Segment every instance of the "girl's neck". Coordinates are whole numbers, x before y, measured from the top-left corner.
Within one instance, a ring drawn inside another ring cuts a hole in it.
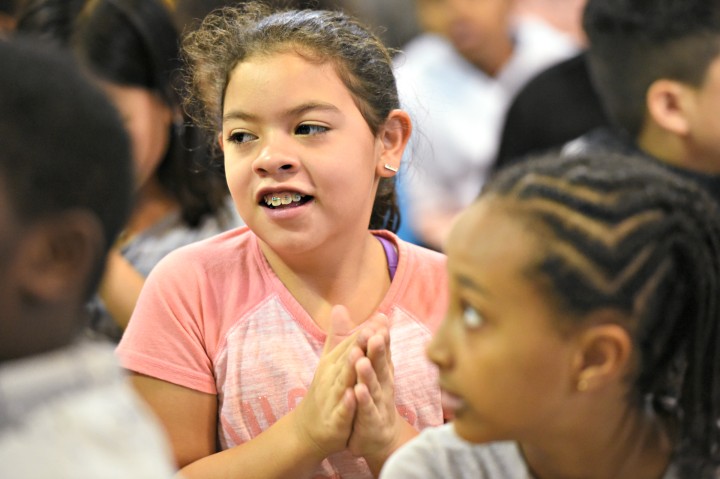
[[[339,247],[326,246],[315,253],[305,253],[296,257],[279,256],[261,241],[261,248],[272,269],[288,290],[319,326],[323,330],[328,331],[330,309],[337,304],[346,305],[355,326],[366,320],[378,307],[390,286],[390,280],[387,260],[382,244],[368,231],[361,240],[352,248],[346,243]]]
[[[672,451],[672,445],[665,426],[655,413],[642,411],[631,411],[627,409],[624,414],[617,415],[615,423],[604,420],[602,415],[597,415],[594,421],[577,422],[576,434],[565,435],[564,439],[557,441],[545,441],[538,447],[526,444],[520,446],[535,479],[661,479],[668,467]]]

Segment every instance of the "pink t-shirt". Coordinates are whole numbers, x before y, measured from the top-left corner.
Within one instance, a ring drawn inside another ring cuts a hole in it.
[[[149,274],[131,321],[116,351],[122,365],[128,369],[202,392],[218,395],[219,441],[224,449],[250,440],[294,408],[306,393],[321,355],[326,335],[283,285],[263,257],[256,235],[244,226],[176,250],[164,258]],[[373,232],[390,240],[398,249],[398,267],[389,289],[378,309],[390,318],[391,353],[395,370],[396,404],[401,414],[417,429],[443,424],[443,420],[436,368],[427,360],[424,352],[427,342],[445,314],[447,303],[447,276],[444,255],[401,241],[389,231]],[[343,451],[325,460],[314,478],[372,478],[365,461]]]

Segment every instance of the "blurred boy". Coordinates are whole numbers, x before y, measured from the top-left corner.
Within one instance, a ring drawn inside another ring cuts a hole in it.
[[[504,116],[512,98],[530,79],[545,68],[574,54],[579,47],[569,38],[542,21],[514,16],[515,0],[417,0],[417,7],[424,33],[411,41],[396,58],[398,88],[403,106],[413,116],[414,128],[407,175],[398,177],[406,181],[406,214],[402,217],[412,228],[420,243],[441,251],[450,228],[457,215],[472,202],[484,181],[495,159]]]
[[[117,364],[111,347],[82,340],[80,335],[86,323],[85,306],[102,273],[106,253],[127,218],[131,200],[131,170],[129,142],[117,112],[100,92],[84,80],[70,58],[45,46],[40,49],[23,41],[0,42],[0,247],[0,478],[170,478],[175,471],[164,439],[144,404],[136,397]]]
[[[589,42],[588,58],[593,82],[614,128],[593,131],[566,145],[565,152],[601,149],[624,151],[637,151],[701,183],[720,202],[720,41],[720,2],[703,0],[665,0],[661,2],[642,0],[589,0],[585,9],[583,23]]]

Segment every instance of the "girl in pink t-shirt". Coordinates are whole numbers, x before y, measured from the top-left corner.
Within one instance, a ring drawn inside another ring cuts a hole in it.
[[[436,369],[423,357],[423,347],[444,314],[447,302],[445,256],[401,241],[391,232],[400,224],[393,183],[412,128],[409,115],[400,109],[390,55],[377,37],[344,13],[323,11],[271,11],[257,3],[215,11],[183,42],[196,117],[215,133],[224,156],[224,169],[235,206],[247,226],[178,250],[167,257],[151,273],[117,353],[125,366],[135,372],[135,384],[165,425],[184,477],[331,477],[364,478],[377,474],[389,455],[424,427],[443,423]]]

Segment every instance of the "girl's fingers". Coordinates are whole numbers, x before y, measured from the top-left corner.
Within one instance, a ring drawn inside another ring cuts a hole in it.
[[[323,354],[327,353],[337,346],[345,342],[348,338],[343,339],[338,335],[353,329],[353,325],[347,308],[341,305],[336,305],[332,307],[330,315],[330,326],[324,346]]]
[[[383,395],[382,386],[378,379],[376,372],[371,362],[368,358],[364,357],[357,361],[355,367],[357,379],[357,386],[361,386],[361,390],[366,391],[370,399],[373,403],[381,403],[383,399]],[[360,401],[359,396],[358,399]]]
[[[366,417],[373,412],[374,406],[373,398],[368,388],[365,384],[359,383],[353,387],[354,396],[356,400],[359,412],[361,412]]]
[[[369,339],[367,349],[366,356],[370,361],[379,382],[383,384],[393,381],[393,372],[389,344],[384,337],[378,334]]]
[[[362,328],[358,337],[358,345],[365,351],[367,347],[367,342],[373,335],[381,334],[389,344],[388,319],[386,315],[382,313],[377,313],[364,323]]]

